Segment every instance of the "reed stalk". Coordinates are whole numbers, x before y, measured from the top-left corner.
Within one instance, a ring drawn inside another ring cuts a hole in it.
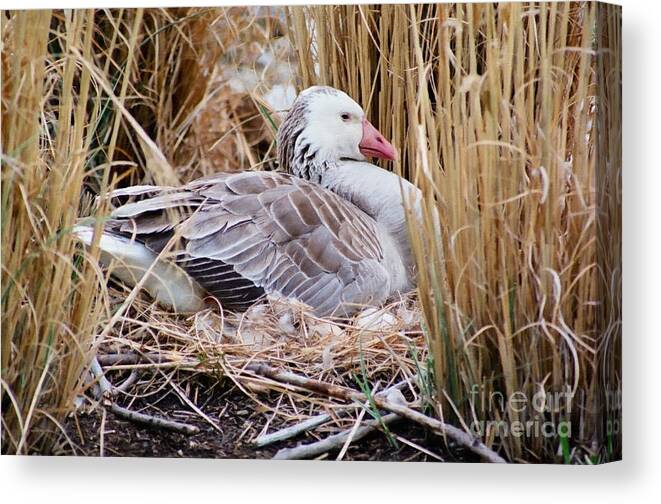
[[[620,8],[594,3],[527,2],[521,3],[314,6],[289,8],[292,42],[298,49],[301,87],[320,83],[341,88],[365,106],[370,120],[399,148],[399,162],[383,165],[414,181],[426,196],[420,225],[410,227],[418,270],[418,288],[433,365],[428,369],[436,384],[433,405],[440,417],[451,418],[467,427],[485,422],[479,436],[490,446],[500,447],[510,460],[557,460],[587,463],[616,459],[620,444],[612,428],[619,416],[610,397],[620,391],[620,216],[621,118]],[[572,432],[505,434],[497,430],[500,421],[508,426],[550,423]],[[440,218],[440,234],[433,222]],[[547,399],[534,405],[534,397]]]

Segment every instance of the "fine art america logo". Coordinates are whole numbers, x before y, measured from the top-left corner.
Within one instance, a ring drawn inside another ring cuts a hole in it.
[[[489,433],[494,433],[501,438],[510,437],[543,437],[547,438],[564,437],[571,438],[571,423],[568,419],[571,415],[573,395],[570,385],[565,385],[562,390],[554,392],[540,390],[531,397],[521,391],[514,392],[508,395],[495,391],[487,392],[483,385],[474,384],[471,390],[471,400],[475,410],[476,416],[484,418],[488,412],[490,417],[501,417],[500,419],[484,420],[474,420],[469,427],[476,436],[481,437]]]

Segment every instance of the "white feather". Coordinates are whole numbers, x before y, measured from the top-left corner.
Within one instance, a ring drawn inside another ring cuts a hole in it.
[[[379,239],[384,251],[386,268],[391,274],[391,292],[407,292],[416,286],[413,276],[413,257],[411,251],[402,191],[407,192],[407,201],[412,207],[415,217],[421,222],[421,206],[422,196],[420,190],[408,181],[375,165],[364,162],[347,161],[327,169],[322,176],[321,184],[354,204],[374,219],[379,227]]]
[[[143,284],[143,288],[160,304],[179,312],[195,312],[204,308],[204,290],[188,275],[180,268],[174,264],[163,260],[158,260]],[[142,278],[157,258],[156,254],[148,249],[142,244],[127,238],[107,233],[103,233],[100,238],[99,247],[101,251],[100,262],[110,269],[112,275],[131,287],[135,286]],[[74,227],[74,233],[87,247],[91,246],[93,235],[93,227],[82,225]]]

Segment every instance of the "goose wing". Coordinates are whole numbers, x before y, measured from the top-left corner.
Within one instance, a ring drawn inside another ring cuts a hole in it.
[[[168,254],[202,286],[226,307],[242,310],[268,292],[298,299],[314,308],[318,315],[347,315],[358,306],[382,301],[389,291],[389,276],[384,264],[384,253],[375,221],[357,207],[334,193],[310,182],[283,173],[263,172],[221,173],[198,180],[178,190],[143,186],[135,191],[138,201],[124,204],[113,211],[110,226],[115,231],[134,237],[155,252],[160,252],[171,241]]]

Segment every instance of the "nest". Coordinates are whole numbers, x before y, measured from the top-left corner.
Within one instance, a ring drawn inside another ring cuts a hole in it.
[[[426,367],[427,352],[421,324],[421,314],[414,295],[410,294],[394,301],[381,308],[367,307],[351,319],[337,320],[316,317],[307,306],[293,300],[270,297],[241,314],[225,312],[215,300],[206,310],[190,315],[179,315],[164,311],[144,297],[137,298],[97,348],[97,360],[103,368],[104,377],[117,384],[105,389],[116,397],[121,392],[129,406],[140,403],[149,413],[165,394],[175,390],[199,417],[214,426],[214,422],[195,406],[200,390],[217,387],[221,390],[238,389],[246,399],[242,406],[265,416],[264,427],[246,440],[259,446],[272,432],[298,426],[322,417],[329,421],[314,426],[320,433],[337,434],[356,425],[357,418],[364,418],[366,405],[348,399],[347,393],[371,395],[395,390],[406,404],[421,404],[419,375]],[[109,290],[111,309],[117,308],[126,298],[126,293],[112,286]],[[370,421],[369,414],[364,429],[383,428],[379,417]]]
[[[381,308],[366,307],[351,319],[343,321],[316,317],[307,306],[293,300],[271,297],[242,314],[225,313],[216,301],[207,309],[189,316],[171,314],[140,298],[126,306],[126,294],[110,288],[112,295],[119,307],[112,330],[99,345],[92,367],[96,399],[104,402],[118,415],[137,422],[190,434],[199,433],[199,427],[183,422],[143,413],[117,406],[119,392],[129,398],[128,405],[137,404],[150,411],[172,390],[189,411],[175,411],[173,416],[185,419],[194,416],[222,434],[222,425],[202,411],[211,399],[204,393],[210,389],[240,390],[243,398],[241,414],[262,417],[259,429],[252,429],[253,422],[248,422],[240,437],[256,448],[292,439],[313,430],[318,441],[280,449],[274,458],[313,458],[338,448],[340,460],[351,443],[376,430],[380,430],[395,447],[399,441],[425,455],[440,460],[439,456],[426,448],[390,432],[388,425],[403,418],[446,438],[446,446],[472,452],[490,462],[505,462],[502,458],[471,434],[425,414],[433,403],[425,338],[421,325],[421,313],[414,295],[403,296]],[[117,383],[123,380],[117,387],[111,385],[107,378]],[[199,396],[207,396],[201,408]],[[230,406],[228,401],[219,416]]]
[[[367,373],[369,380],[379,376],[387,384],[414,375],[426,358],[426,348],[420,324],[420,312],[413,297],[409,295],[380,308],[367,308],[349,320],[335,320],[316,317],[307,306],[296,301],[273,297],[255,305],[244,313],[224,312],[219,304],[189,316],[177,315],[164,311],[145,299],[138,299],[99,348],[99,354],[106,356],[104,362],[125,362],[119,369],[129,369],[129,361],[150,362],[163,368],[182,369],[230,377],[238,373],[244,364],[258,360],[285,370],[303,374],[308,377],[350,387],[357,373]],[[124,298],[117,292],[117,301]]]

